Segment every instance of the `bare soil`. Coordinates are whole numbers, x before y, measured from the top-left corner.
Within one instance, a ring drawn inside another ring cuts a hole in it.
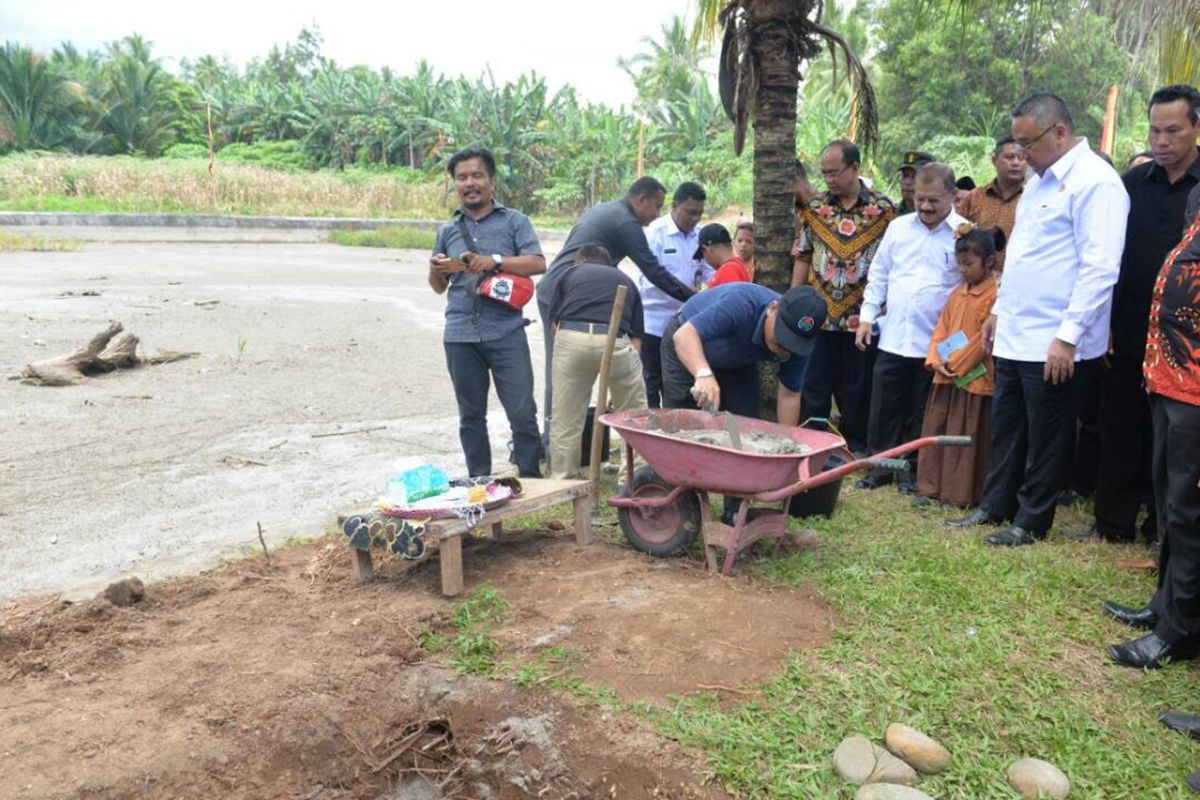
[[[349,552],[341,542],[323,541],[225,565],[203,575],[147,584],[144,601],[122,609],[101,598],[70,604],[55,598],[11,600],[0,609],[0,795],[15,798],[499,798],[725,798],[707,781],[704,760],[653,733],[641,722],[604,706],[583,707],[565,691],[461,675],[419,644],[422,631],[444,629],[457,603],[439,596],[436,566],[384,559],[376,581],[360,586],[349,578]],[[464,552],[468,590],[487,580],[509,604],[508,618],[496,632],[508,675],[552,649],[562,659],[549,668],[630,699],[656,701],[705,688],[739,697],[776,672],[788,653],[826,642],[830,623],[828,608],[807,593],[769,587],[746,577],[709,577],[694,560],[654,560],[611,542],[581,548],[563,531],[539,530],[506,535],[503,541],[471,540]]]

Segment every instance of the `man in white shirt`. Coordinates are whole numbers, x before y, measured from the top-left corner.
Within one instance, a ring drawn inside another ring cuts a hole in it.
[[[856,334],[856,344],[861,351],[871,345],[873,324],[878,320],[881,330],[873,376],[868,433],[868,450],[875,454],[920,436],[925,406],[933,375],[924,366],[935,327],[950,294],[961,280],[954,252],[956,229],[967,221],[954,211],[955,175],[949,166],[937,162],[923,165],[916,172],[914,198],[916,213],[898,217],[886,230],[871,267]],[[858,483],[859,488],[874,489],[892,482],[893,472],[875,469]],[[915,456],[913,470],[900,480],[901,493],[915,494]],[[886,313],[879,315],[886,304]]]
[[[1011,113],[1014,142],[1022,148],[1035,175],[1028,181],[1018,205],[1013,235],[1007,247],[1004,277],[992,317],[984,324],[985,346],[991,343],[996,372],[991,424],[992,463],[980,507],[967,517],[945,523],[955,528],[1013,520],[1007,529],[984,539],[990,545],[1018,547],[1044,538],[1053,522],[1057,497],[1070,458],[1077,362],[1098,358],[1107,352],[1112,294],[1123,250],[1129,199],[1118,174],[1074,132],[1071,116],[1063,100],[1052,94],[1037,91],[1020,102]]]
[[[713,269],[694,255],[698,248],[698,223],[704,212],[706,193],[698,183],[682,182],[675,191],[670,213],[652,222],[646,229],[646,237],[651,251],[663,267],[682,283],[697,289],[711,277]],[[645,328],[642,341],[641,358],[649,408],[660,408],[662,401],[661,339],[663,331],[683,304],[655,286],[643,275],[639,274],[637,281],[642,301]]]

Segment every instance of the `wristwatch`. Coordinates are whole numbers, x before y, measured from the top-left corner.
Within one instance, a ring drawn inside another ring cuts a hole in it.
[[[714,373],[711,369],[706,367],[707,368],[702,368],[695,373],[694,376],[696,379],[709,378],[713,377]]]
[[[498,268],[502,267],[503,260],[503,256],[499,254],[492,254],[491,258],[494,262],[496,267]]]

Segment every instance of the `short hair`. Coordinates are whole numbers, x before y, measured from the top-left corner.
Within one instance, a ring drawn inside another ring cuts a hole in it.
[[[744,221],[738,223],[735,229],[734,235],[736,236],[737,231],[746,230],[750,232],[753,236],[754,231],[754,227],[753,222],[744,220]]]
[[[808,171],[804,164],[800,159],[795,159],[795,176],[807,181],[808,179]]]
[[[673,203],[677,204],[691,200],[695,200],[702,202],[707,201],[707,195],[702,186],[698,183],[690,181],[686,181],[679,184],[674,193],[673,198]]]
[[[994,146],[993,153],[993,157],[1000,155],[1006,145],[1015,145],[1016,143],[1014,138],[1010,133],[997,139]]]
[[[581,247],[576,256],[575,263],[611,264],[612,259],[609,250],[601,245],[592,244]]]
[[[1014,119],[1032,115],[1040,126],[1046,128],[1056,124],[1063,123],[1069,132],[1074,132],[1074,123],[1069,110],[1064,100],[1056,94],[1044,91],[1035,91],[1026,96],[1014,106],[1010,116]]]
[[[1174,84],[1160,88],[1153,93],[1148,104],[1148,112],[1154,105],[1171,103],[1181,100],[1188,101],[1188,114],[1193,124],[1200,124],[1200,92],[1195,87],[1184,84]]]
[[[978,187],[971,176],[964,176],[957,179],[955,183],[955,188],[959,190],[964,190],[969,191]]]
[[[644,176],[634,181],[630,186],[626,194],[627,198],[643,197],[647,197],[661,193],[665,195],[666,191],[666,187],[658,180],[649,176]]]
[[[953,170],[949,165],[938,162],[930,162],[918,168],[916,174],[916,182],[925,184],[940,183],[946,191],[953,193],[956,188],[956,178]]]
[[[839,138],[831,141],[824,149],[823,152],[836,147],[840,150],[844,165],[850,166],[857,164],[861,164],[861,153],[858,147],[850,140],[846,138]]]
[[[447,165],[448,174],[454,178],[456,167],[462,162],[476,158],[482,161],[490,177],[495,177],[496,163],[494,157],[488,149],[479,147],[470,147],[458,151],[452,155]]]
[[[955,240],[955,253],[969,252],[978,256],[986,263],[987,259],[1004,250],[1007,242],[1007,238],[1003,231],[997,227],[984,228],[980,227],[975,227]]]
[[[1143,150],[1143,151],[1136,153],[1129,158],[1126,163],[1126,168],[1130,168],[1134,161],[1142,158],[1153,159],[1153,153],[1148,150]]]

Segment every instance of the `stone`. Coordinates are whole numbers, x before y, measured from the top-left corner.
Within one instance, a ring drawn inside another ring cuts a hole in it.
[[[112,605],[120,607],[127,607],[141,601],[145,595],[145,587],[142,581],[136,577],[131,577],[110,584],[104,591],[103,595]]]
[[[833,765],[840,778],[855,785],[862,785],[876,768],[875,750],[876,746],[865,737],[860,735],[847,737],[838,747],[833,754]]]
[[[834,769],[843,780],[856,785],[879,783],[910,785],[917,782],[918,776],[915,770],[905,762],[897,758],[883,748],[873,743],[864,736],[858,735],[846,738],[835,751],[833,758]]]
[[[948,767],[950,759],[950,752],[937,741],[909,726],[899,723],[894,723],[888,726],[885,735],[885,744],[889,751],[909,764],[921,773],[929,775],[939,774]]]
[[[900,785],[881,783],[862,785],[855,795],[854,800],[933,800],[930,796],[919,790]]]
[[[1070,782],[1064,773],[1056,766],[1043,760],[1034,758],[1024,758],[1011,765],[1007,772],[1008,784],[1026,800],[1041,800],[1046,797],[1052,800],[1063,800],[1069,796]]]

